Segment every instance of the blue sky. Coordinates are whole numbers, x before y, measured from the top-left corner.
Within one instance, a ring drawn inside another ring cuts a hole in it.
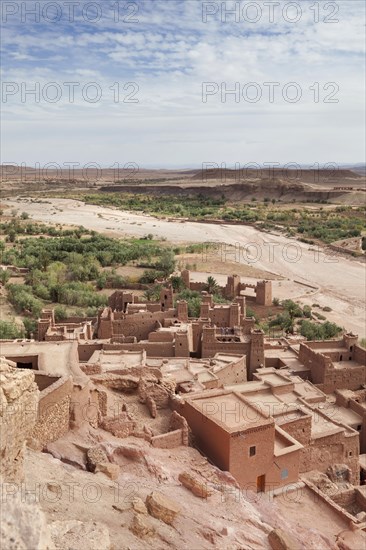
[[[119,21],[115,1],[75,2],[73,21],[66,2],[40,1],[39,21],[30,12],[37,2],[8,2],[2,1],[2,162],[29,164],[55,162],[96,162],[104,166],[134,162],[143,167],[182,167],[199,166],[204,162],[214,162],[232,167],[237,163],[348,163],[364,161],[365,137],[364,87],[365,3],[358,0],[318,2],[319,14],[310,9],[314,1],[300,0],[291,8],[287,0],[278,0],[272,8],[262,2],[225,2],[225,9],[237,8],[237,20],[222,8],[222,2],[202,2],[198,0],[177,0],[119,1]],[[202,101],[202,83],[208,83],[212,94]],[[21,94],[33,88],[39,91],[39,97]],[[269,100],[269,85],[275,83],[273,102]],[[296,103],[283,98],[291,98],[300,90],[301,98]],[[236,89],[238,95],[221,95],[227,90]],[[75,100],[70,102],[71,86],[73,82]],[[256,93],[262,94],[256,103],[252,99]],[[319,102],[313,101],[319,92]]]

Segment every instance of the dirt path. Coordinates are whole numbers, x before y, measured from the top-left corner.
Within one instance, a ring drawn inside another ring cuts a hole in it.
[[[366,277],[365,264],[352,258],[333,256],[323,250],[316,250],[308,245],[283,236],[262,232],[250,226],[221,225],[163,220],[149,216],[85,204],[81,202],[67,199],[47,199],[42,202],[30,202],[30,199],[10,199],[4,201],[4,207],[28,213],[31,218],[46,223],[59,223],[71,225],[81,225],[89,229],[115,236],[143,236],[150,233],[159,238],[165,238],[172,243],[185,242],[216,242],[216,250],[209,252],[209,258],[245,264],[281,275],[300,288],[298,296],[304,296],[304,302],[309,303],[317,302],[322,306],[329,306],[333,311],[326,316],[362,337],[366,336]]]

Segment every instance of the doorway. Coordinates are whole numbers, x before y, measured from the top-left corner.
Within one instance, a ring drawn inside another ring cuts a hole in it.
[[[257,493],[261,492],[265,492],[265,475],[262,475],[257,477]]]

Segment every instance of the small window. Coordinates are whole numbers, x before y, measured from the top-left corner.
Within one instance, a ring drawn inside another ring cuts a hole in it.
[[[251,446],[249,449],[249,456],[251,457],[256,455],[256,446]]]
[[[281,479],[287,479],[288,477],[288,471],[287,469],[283,469],[281,472]]]
[[[352,457],[353,456],[353,452],[352,451],[348,451],[348,457]]]

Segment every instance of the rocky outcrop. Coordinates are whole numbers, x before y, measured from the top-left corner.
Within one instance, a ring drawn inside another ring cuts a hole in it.
[[[108,462],[108,458],[105,452],[101,447],[97,446],[93,447],[92,447],[87,450],[87,466],[89,471],[94,472],[98,464],[102,463],[106,463]]]
[[[164,522],[169,525],[171,525],[176,517],[180,510],[179,506],[172,500],[167,497],[161,493],[155,491],[146,497],[146,505],[149,512],[152,516]]]
[[[1,457],[0,466],[0,474],[5,481],[20,481],[23,476],[23,466],[25,443],[27,438],[31,436],[37,417],[39,391],[34,379],[34,374],[32,370],[19,369],[12,366],[5,359],[0,359],[0,453]]]
[[[111,544],[109,532],[106,526],[98,522],[83,522],[75,520],[69,520],[67,521],[57,521],[50,524],[49,530],[55,549],[60,550],[72,549],[73,550],[111,550]],[[28,548],[36,548],[34,547],[28,546]],[[44,547],[39,547],[40,549]]]
[[[298,545],[286,532],[281,529],[275,529],[270,532],[268,536],[268,540],[272,549],[273,550],[298,550]]]
[[[104,463],[98,463],[95,468],[94,472],[96,473],[100,472],[104,474],[112,480],[114,481],[118,479],[120,473],[120,469],[118,465],[107,462],[102,462]]]
[[[192,492],[195,496],[206,499],[214,492],[208,488],[207,483],[203,483],[196,477],[192,475],[187,472],[183,472],[177,476],[182,485]]]
[[[20,492],[14,495],[7,494],[5,499],[2,499],[1,508],[0,537],[0,548],[6,550],[27,550],[31,549],[54,550],[55,547],[52,541],[45,517],[36,504],[24,502],[21,496]]]
[[[138,537],[143,539],[150,536],[154,534],[155,530],[150,520],[147,516],[137,513],[135,513],[133,517],[130,529],[134,535]]]
[[[157,414],[157,407],[154,399],[150,396],[149,395],[146,399],[146,405],[149,411],[152,418],[156,418]]]

